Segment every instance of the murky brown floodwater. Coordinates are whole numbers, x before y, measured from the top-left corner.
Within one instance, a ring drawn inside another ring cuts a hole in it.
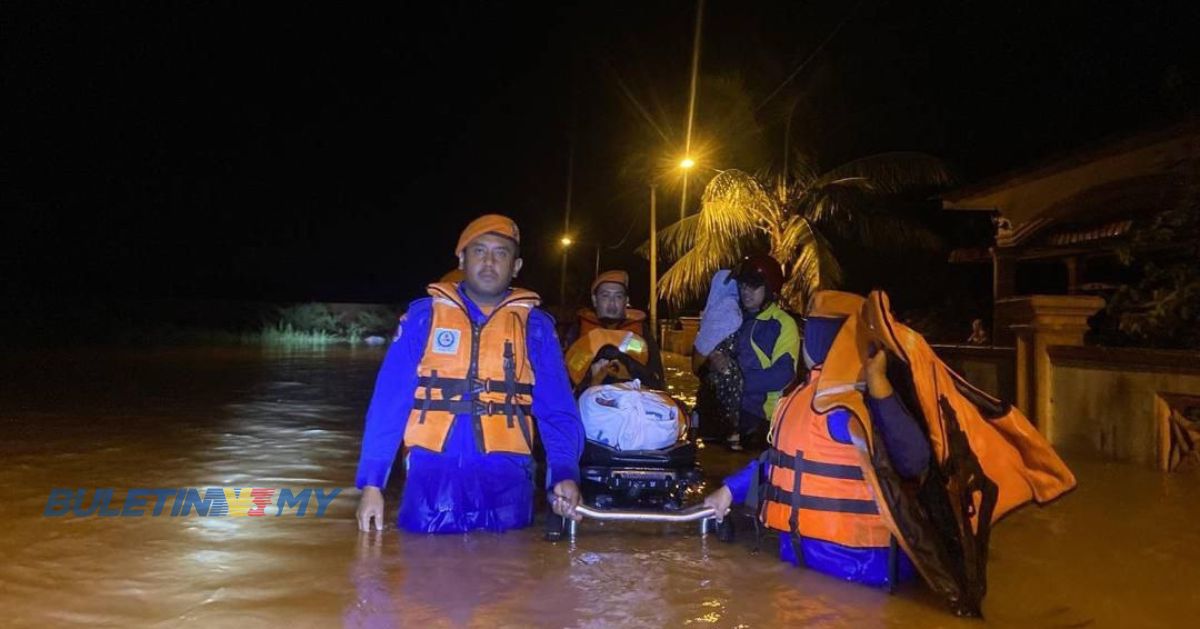
[[[0,625],[38,626],[70,624],[175,625],[185,620],[208,626],[493,626],[603,627],[980,626],[951,617],[915,583],[891,595],[786,566],[775,560],[769,543],[756,555],[747,529],[733,546],[699,538],[693,526],[582,525],[577,544],[542,542],[540,530],[447,537],[358,533],[351,517],[358,497],[352,484],[363,415],[381,352],[336,350],[320,353],[276,353],[242,350],[104,350],[7,356],[0,367],[0,555]],[[986,625],[1079,627],[1179,626],[1194,623],[1200,610],[1200,478],[1164,476],[1146,468],[1074,460],[1081,487],[1049,508],[1025,508],[998,525],[993,537]],[[43,517],[51,487],[181,487],[345,487],[324,518]],[[709,447],[702,460],[714,478],[740,464],[743,459]],[[387,505],[392,513],[397,503],[394,489]]]

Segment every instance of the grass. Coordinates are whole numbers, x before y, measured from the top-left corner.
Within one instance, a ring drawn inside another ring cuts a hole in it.
[[[297,330],[290,324],[277,324],[275,325],[265,325],[257,334],[245,335],[243,342],[255,342],[265,345],[295,347],[308,347],[325,346],[337,344],[357,344],[362,341],[361,333],[353,332],[347,335],[334,334],[324,330]]]

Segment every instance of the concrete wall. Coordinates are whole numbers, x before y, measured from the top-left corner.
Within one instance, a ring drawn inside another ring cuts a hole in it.
[[[660,322],[659,339],[662,350],[690,356],[692,352],[692,348],[699,326],[699,317],[681,317],[674,320],[664,320]]]
[[[1053,432],[1049,437],[1056,447],[1093,452],[1115,460],[1157,466],[1159,458],[1159,418],[1156,412],[1158,393],[1200,395],[1200,354],[1193,352],[1177,352],[1116,348],[1072,347],[1051,347],[1051,404],[1053,415]]]
[[[964,345],[931,345],[935,352],[948,366],[976,387],[1000,399],[1010,402],[1015,402],[1015,349],[1010,347],[970,346]]]

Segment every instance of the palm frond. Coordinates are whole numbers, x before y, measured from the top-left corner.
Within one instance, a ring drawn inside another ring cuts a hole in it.
[[[663,241],[670,253],[677,259],[662,277],[661,294],[672,303],[681,304],[690,298],[703,295],[713,274],[723,265],[731,264],[740,258],[745,247],[761,234],[770,234],[773,219],[782,214],[777,205],[754,177],[740,170],[728,170],[720,173],[709,182],[703,193],[701,212],[666,229],[670,241]]]
[[[659,293],[665,300],[676,306],[680,306],[690,299],[702,296],[706,293],[713,276],[718,269],[730,266],[742,256],[742,246],[730,248],[705,242],[681,256],[660,278]]]
[[[819,179],[819,172],[817,168],[817,162],[812,156],[800,149],[794,149],[790,158],[788,168],[788,175],[796,185],[802,189],[806,189]]]
[[[884,211],[867,211],[857,213],[854,220],[849,222],[833,221],[821,224],[834,231],[839,235],[852,240],[858,245],[883,251],[893,252],[917,249],[925,251],[935,251],[944,246],[943,240],[931,230],[909,218]]]
[[[792,238],[804,243],[790,268],[782,293],[785,306],[797,312],[804,312],[809,297],[818,290],[836,288],[841,284],[843,276],[842,268],[834,255],[831,245],[818,230],[805,220],[795,226],[799,233]]]
[[[813,186],[795,200],[795,213],[815,223],[831,221],[852,222],[859,211],[870,204],[874,195],[874,190],[870,181],[861,177],[848,177],[831,181],[825,181],[820,185]]]
[[[781,230],[781,236],[771,245],[771,255],[783,265],[786,270],[799,254],[803,247],[807,246],[813,240],[813,234],[810,223],[804,216],[792,215],[787,219]]]
[[[954,181],[945,163],[935,157],[920,152],[890,152],[860,158],[837,167],[823,174],[814,185],[821,186],[840,180],[855,178],[864,178],[870,181],[873,189],[885,193],[893,193],[913,190],[915,188],[936,188],[948,186]]]
[[[669,259],[676,259],[694,247],[699,231],[699,214],[693,214],[658,231],[659,254]],[[649,258],[649,243],[647,239],[634,251],[644,258]]]
[[[774,208],[772,199],[754,177],[740,170],[732,169],[722,172],[712,179],[706,187],[702,196],[701,221],[703,232],[710,234],[726,234],[735,238],[751,234],[760,229],[760,223],[771,219]]]

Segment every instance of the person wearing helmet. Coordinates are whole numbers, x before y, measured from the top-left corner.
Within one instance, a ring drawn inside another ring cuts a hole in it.
[[[743,314],[743,322],[737,333],[734,347],[737,364],[742,373],[743,385],[737,430],[729,439],[730,448],[742,451],[748,442],[757,444],[765,438],[767,425],[782,392],[795,378],[799,360],[800,340],[798,328],[793,318],[781,308],[778,302],[784,279],[781,267],[774,258],[764,255],[752,255],[743,259],[730,277],[737,282]],[[717,352],[711,359],[718,370],[728,366],[720,364],[726,357]]]

